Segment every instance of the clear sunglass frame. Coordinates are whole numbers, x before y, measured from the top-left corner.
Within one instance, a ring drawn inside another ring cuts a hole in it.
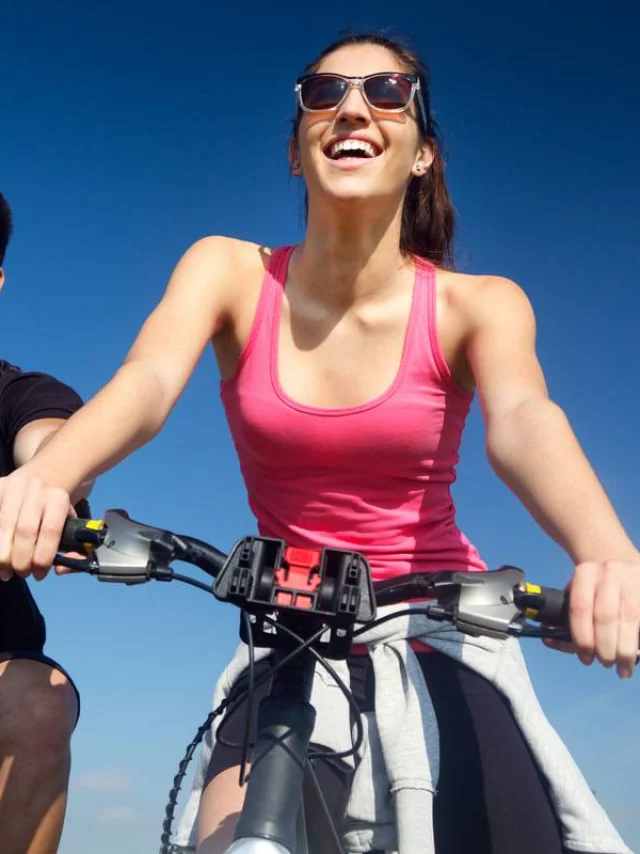
[[[423,127],[426,131],[428,127],[426,112],[421,90],[420,79],[417,75],[401,72],[380,72],[360,77],[353,77],[332,73],[319,72],[302,76],[296,80],[295,91],[300,109],[308,113],[321,112],[335,112],[346,99],[354,87],[359,89],[361,96],[370,109],[377,112],[390,113],[399,113],[407,111],[415,99],[418,104]],[[411,83],[411,91],[406,105],[401,107],[387,108],[379,107],[372,104],[367,96],[364,86],[366,81],[378,77],[403,77]],[[343,95],[335,106],[326,108],[310,108],[304,104],[302,93],[302,87],[305,81],[322,77],[342,80],[348,84]]]

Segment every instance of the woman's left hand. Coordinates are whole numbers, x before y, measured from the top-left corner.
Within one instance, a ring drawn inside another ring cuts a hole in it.
[[[628,678],[633,674],[640,645],[640,554],[636,560],[630,561],[584,562],[577,566],[569,586],[570,598],[570,628],[573,644],[564,644],[550,640],[546,641],[548,646],[577,654],[584,665],[591,665],[597,658],[606,668],[616,665],[618,676]]]

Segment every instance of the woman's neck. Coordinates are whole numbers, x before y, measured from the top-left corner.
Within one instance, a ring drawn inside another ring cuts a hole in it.
[[[401,269],[407,267],[407,260],[402,255],[399,248],[400,238],[401,209],[392,216],[373,218],[370,211],[360,214],[351,208],[340,216],[325,216],[310,209],[306,236],[292,259],[292,271],[296,289],[324,302],[343,306],[382,295],[389,290]]]

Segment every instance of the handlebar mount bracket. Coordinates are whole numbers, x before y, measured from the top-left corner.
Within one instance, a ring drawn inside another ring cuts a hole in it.
[[[328,629],[314,645],[327,658],[339,659],[346,658],[350,650],[355,623],[368,622],[375,618],[375,600],[369,564],[361,553],[331,548],[305,549],[288,546],[283,540],[263,537],[247,537],[236,543],[218,577],[213,592],[219,600],[233,603],[252,616],[252,638],[255,646],[277,648],[290,643],[264,616],[283,621],[308,637],[324,625]],[[246,641],[246,629],[241,622],[241,638]]]

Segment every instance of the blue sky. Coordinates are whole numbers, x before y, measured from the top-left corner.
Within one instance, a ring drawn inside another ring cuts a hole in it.
[[[390,27],[410,34],[432,66],[434,103],[448,149],[448,180],[459,215],[458,263],[463,271],[507,275],[525,286],[539,317],[539,348],[553,397],[563,405],[635,541],[640,542],[637,497],[638,348],[637,200],[640,195],[637,34],[640,18],[636,3],[510,3],[451,0],[446,4],[389,3],[253,4],[98,2],[24,0],[2,6],[0,187],[15,208],[16,232],[6,263],[7,284],[2,295],[3,357],[26,368],[49,370],[90,396],[113,373],[146,314],[157,301],[172,268],[189,243],[208,233],[228,234],[272,245],[294,242],[300,235],[300,189],[288,176],[285,155],[294,79],[306,62],[345,27]],[[207,712],[214,679],[236,642],[238,615],[198,592],[175,584],[129,589],[100,585],[88,578],[47,579],[35,592],[50,625],[48,650],[73,673],[83,693],[83,714],[75,737],[72,791],[61,854],[156,852],[163,807],[182,750]],[[120,505],[142,520],[199,535],[224,548],[254,528],[217,393],[216,365],[207,354],[161,436],[98,483],[92,499],[96,512]],[[530,643],[525,650],[541,700],[632,848],[640,850],[637,718],[640,686]],[[491,472],[484,457],[482,424],[475,407],[467,432],[456,495],[462,525],[490,564],[519,563],[544,584],[564,584],[572,567]]]

